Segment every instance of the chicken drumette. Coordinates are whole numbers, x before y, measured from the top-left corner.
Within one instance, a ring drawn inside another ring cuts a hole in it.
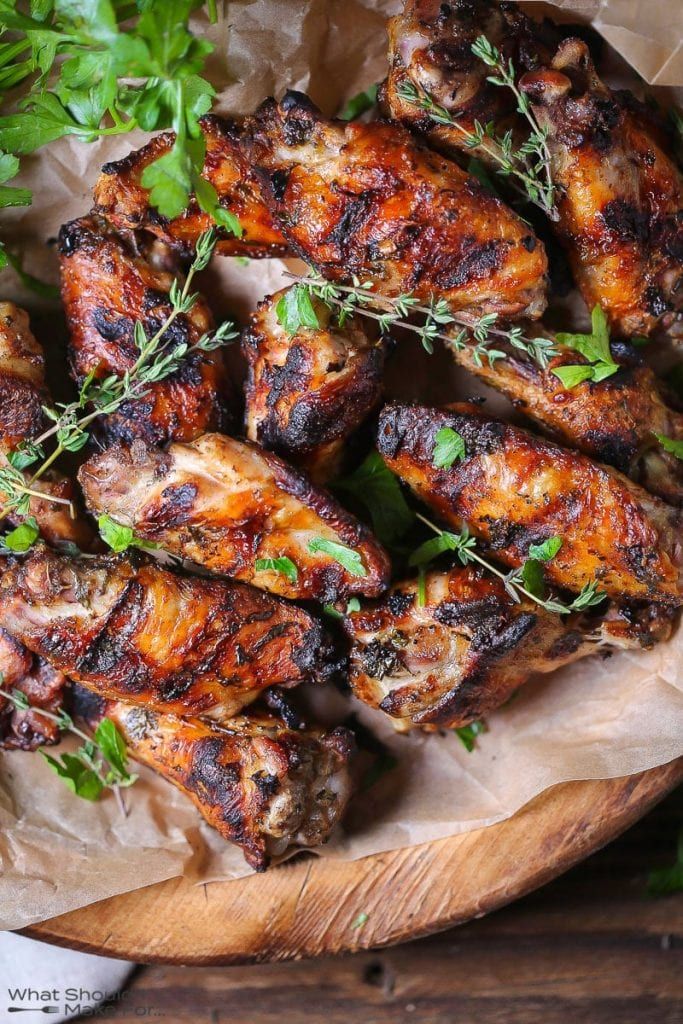
[[[168,252],[156,254],[161,265],[156,265],[149,237],[117,234],[101,219],[90,215],[62,226],[59,238],[62,296],[70,333],[69,361],[72,375],[78,387],[90,373],[99,379],[112,374],[121,377],[134,366],[141,354],[135,339],[135,323],[141,322],[148,340],[156,334],[172,312],[169,294],[173,282],[181,278],[176,268],[168,269]],[[213,318],[204,300],[199,296],[188,313],[178,315],[160,341],[171,350],[182,344],[190,346],[179,370],[162,381],[151,383],[142,397],[122,404],[117,411],[98,421],[97,430],[108,443],[140,437],[158,445],[172,439],[188,441],[209,430],[225,430],[229,424],[230,387],[222,350],[206,352],[193,348],[213,327]]]
[[[659,146],[654,130],[602,82],[596,73],[587,45],[577,38],[564,40],[549,66],[525,74],[519,83],[547,136],[553,181],[557,189],[558,232],[566,248],[576,280],[589,307],[600,303],[614,331],[622,335],[649,334],[660,328],[679,338],[683,336],[683,177],[671,158]]]
[[[190,445],[174,444],[164,453],[137,443],[130,447],[116,446],[92,457],[78,472],[88,508],[97,514],[106,513],[120,523],[132,527],[138,536],[157,543],[172,553],[289,598],[328,601],[354,594],[377,595],[388,585],[389,558],[367,528],[343,509],[333,497],[274,455],[250,443],[216,435],[206,435]]]
[[[76,693],[77,710],[94,727],[103,714],[112,719],[124,737],[130,756],[154,769],[189,797],[206,820],[227,840],[240,846],[249,865],[257,871],[265,870],[271,858],[283,855],[289,848],[318,846],[326,841],[344,813],[352,788],[347,764],[353,749],[353,735],[341,727],[327,733],[319,729],[290,729],[272,716],[257,713],[212,723],[190,717],[182,719],[120,702],[94,701],[83,691]]]
[[[493,122],[498,136],[516,125],[516,102],[511,91],[490,83],[491,69],[473,53],[472,46],[482,34],[497,48],[506,62],[512,60],[515,67],[532,68],[560,42],[557,32],[548,22],[537,24],[523,14],[516,4],[485,0],[459,0],[455,3],[444,3],[439,0],[405,0],[402,12],[389,20],[389,72],[380,92],[380,100],[389,115],[426,136],[433,147],[447,153],[462,152],[498,168],[501,154],[499,145],[489,138],[480,146],[468,145],[466,139],[477,131],[477,123],[483,126]],[[458,125],[437,124],[419,104],[406,98],[406,92],[416,95],[418,100],[428,97],[451,115]]]
[[[398,583],[378,601],[366,603],[343,620],[352,643],[350,683],[356,697],[390,715],[399,731],[415,726],[452,728],[483,717],[504,703],[534,672],[548,672],[595,650],[595,643],[587,640],[575,619],[568,623],[527,599],[515,603],[499,580],[471,566],[426,573],[422,589],[414,579]]]
[[[265,299],[259,306],[243,336],[242,350],[249,364],[245,417],[247,437],[304,469],[317,483],[324,483],[338,474],[344,463],[353,435],[381,401],[385,343],[368,335],[368,322],[360,317],[347,320],[342,327],[336,324],[329,306],[318,300],[311,301],[319,327],[300,327],[290,335],[278,318],[277,307],[287,294],[284,290]]]

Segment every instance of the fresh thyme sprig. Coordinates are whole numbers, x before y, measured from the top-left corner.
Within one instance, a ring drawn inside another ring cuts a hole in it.
[[[178,316],[189,314],[199,295],[190,291],[194,275],[207,266],[216,244],[216,231],[212,228],[202,234],[196,244],[195,256],[182,287],[175,280],[169,292],[171,312],[155,334],[148,338],[141,322],[135,322],[134,338],[139,354],[135,364],[121,377],[113,375],[97,380],[92,372],[84,380],[76,400],[43,410],[53,424],[38,437],[25,442],[7,455],[7,465],[0,470],[0,491],[4,496],[0,518],[12,511],[20,515],[28,515],[31,496],[50,502],[69,504],[67,500],[36,489],[34,485],[65,451],[78,452],[88,441],[88,427],[98,417],[112,414],[124,403],[144,397],[152,385],[170,376],[179,369],[189,350],[188,343],[175,344],[169,330]],[[209,352],[228,343],[238,337],[234,325],[228,320],[212,334],[203,335],[191,350]],[[57,443],[51,454],[46,457],[44,444],[54,436]],[[42,460],[28,479],[22,471]]]
[[[457,117],[435,101],[428,91],[410,81],[403,81],[398,88],[398,95],[404,101],[423,110],[435,124],[454,128],[462,134],[466,148],[483,150],[497,165],[496,170],[498,174],[511,180],[513,187],[541,209],[553,220],[558,220],[555,204],[555,188],[552,181],[549,149],[547,143],[547,131],[538,123],[527,98],[518,88],[515,81],[515,70],[511,60],[506,62],[496,47],[491,44],[485,36],[480,36],[472,46],[472,53],[497,72],[486,79],[494,85],[509,88],[514,94],[518,112],[524,116],[531,128],[530,134],[519,148],[514,149],[512,129],[501,135],[496,134],[494,123],[481,124],[478,120],[474,120],[474,132],[468,129],[458,121]]]
[[[63,753],[58,760],[41,750],[40,752],[51,768],[76,795],[88,800],[96,800],[104,789],[112,789],[125,815],[126,811],[119,789],[129,787],[137,781],[138,776],[129,772],[125,742],[113,721],[107,717],[101,720],[93,736],[87,734],[75,725],[70,715],[63,709],[56,713],[31,705],[25,693],[15,688],[10,691],[3,688],[4,678],[0,671],[0,696],[4,697],[18,710],[28,710],[56,724],[61,732],[69,732],[81,740],[82,744],[75,753]]]
[[[505,351],[491,347],[495,338],[499,338],[515,348],[525,352],[544,369],[556,352],[552,339],[525,337],[520,327],[514,326],[508,329],[497,326],[497,313],[492,313],[476,318],[459,313],[453,313],[444,299],[432,299],[426,304],[416,296],[405,294],[392,298],[375,293],[373,281],[362,282],[354,275],[351,286],[328,282],[312,270],[308,277],[289,273],[285,275],[313,296],[338,310],[337,319],[341,327],[355,313],[377,321],[382,332],[388,331],[392,326],[403,328],[417,335],[426,351],[430,354],[434,351],[434,341],[441,340],[456,351],[468,351],[477,366],[482,366],[485,358],[491,366],[498,359],[506,358]],[[422,324],[413,323],[407,318],[416,313],[425,316]],[[446,329],[450,324],[458,329],[453,333],[448,333]],[[290,304],[298,307],[302,303]]]
[[[580,594],[568,605],[556,599],[547,599],[525,585],[524,566],[507,573],[499,569],[480,554],[476,549],[476,539],[470,535],[466,527],[458,534],[441,529],[429,519],[420,513],[416,513],[417,518],[438,535],[434,540],[425,542],[414,552],[409,561],[411,566],[424,566],[439,554],[446,551],[453,551],[464,566],[474,561],[500,579],[510,597],[518,604],[521,600],[520,593],[546,610],[558,614],[569,614],[601,603],[607,595],[598,589],[597,581],[592,581],[584,586]]]

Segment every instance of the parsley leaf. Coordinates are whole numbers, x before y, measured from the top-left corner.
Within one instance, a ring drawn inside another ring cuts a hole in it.
[[[530,544],[528,553],[530,558],[542,561],[550,561],[559,551],[562,545],[562,538],[558,536],[554,536],[544,540],[540,545]]]
[[[132,547],[136,547],[144,549],[156,549],[159,545],[136,537],[132,528],[118,523],[107,514],[103,514],[98,519],[98,528],[100,535],[107,545],[116,553],[121,553]]]
[[[351,495],[367,509],[371,517],[374,532],[382,543],[390,545],[402,537],[413,524],[415,517],[404,496],[397,478],[386,465],[379,453],[374,449],[353,473],[335,482],[334,488]]]
[[[350,121],[356,119],[362,114],[371,109],[377,103],[378,84],[373,84],[366,90],[358,93],[349,99],[337,117],[342,120]]]
[[[4,548],[17,553],[22,553],[28,551],[33,545],[38,538],[40,534],[38,523],[34,517],[30,517],[2,538],[2,544]]]
[[[474,547],[476,543],[475,538],[470,537],[466,529],[460,535],[447,531],[443,531],[437,536],[425,542],[414,551],[409,559],[409,566],[424,566],[445,551],[456,551],[461,561],[466,565],[469,560],[467,554],[468,550]]]
[[[283,556],[275,558],[260,558],[255,560],[255,569],[257,572],[266,571],[271,571],[279,573],[285,576],[290,582],[295,583],[298,577],[298,569],[294,562],[288,557]]]
[[[361,912],[354,921],[351,926],[352,930],[357,930],[361,928],[366,924],[369,919],[369,915],[365,912]]]
[[[72,792],[80,797],[89,801],[97,801],[104,787],[104,783],[93,768],[86,766],[79,756],[67,753],[63,754],[57,759],[49,755],[41,749],[40,753],[50,767],[65,783]]]
[[[468,752],[472,752],[475,749],[477,737],[486,731],[486,726],[484,722],[480,721],[474,721],[471,723],[462,727],[455,728],[454,731],[465,747]]]
[[[525,561],[521,570],[521,579],[524,586],[527,590],[537,598],[544,599],[546,595],[545,583],[543,569],[541,561],[531,558]]]
[[[433,466],[438,469],[448,469],[453,465],[454,461],[464,459],[466,454],[464,437],[450,427],[443,427],[436,433],[432,461]]]
[[[367,576],[367,571],[363,565],[360,553],[354,549],[340,543],[319,537],[308,542],[308,550],[311,554],[320,552],[328,555],[345,569],[351,576],[362,577]]]
[[[128,769],[127,752],[125,741],[114,722],[110,719],[105,717],[99,723],[95,733],[95,745],[109,766],[109,771],[106,777],[107,784],[114,783],[125,786],[131,785],[138,777],[131,775]]]
[[[683,460],[683,439],[679,440],[673,439],[657,433],[655,436],[665,451],[672,454],[677,458]]]
[[[279,322],[289,335],[294,335],[302,327],[316,329],[320,327],[320,323],[312,303],[309,291],[306,287],[297,283],[285,292],[276,305],[276,314]]]
[[[586,358],[591,365],[573,365],[554,368],[552,372],[563,384],[565,388],[571,389],[583,381],[591,381],[598,382],[616,373],[620,366],[612,359],[607,319],[601,307],[596,304],[591,313],[592,332],[588,334],[557,333],[556,339],[559,344],[577,351]]]

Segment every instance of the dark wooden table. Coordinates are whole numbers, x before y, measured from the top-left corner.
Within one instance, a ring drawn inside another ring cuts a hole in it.
[[[161,1020],[166,1024],[377,1024],[683,1024],[683,893],[652,900],[645,892],[648,870],[673,861],[677,832],[683,821],[683,787],[617,841],[553,883],[491,916],[425,939],[386,950],[324,960],[233,968],[144,967],[138,970],[123,1001],[110,1009],[104,1017],[129,1024],[141,1020]]]

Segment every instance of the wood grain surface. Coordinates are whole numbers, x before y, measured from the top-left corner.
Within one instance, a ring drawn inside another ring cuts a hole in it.
[[[424,939],[393,948],[319,960],[236,967],[182,967],[161,965],[139,969],[121,1002],[111,1005],[112,1018],[121,1024],[152,1018],[164,1024],[379,1024],[680,1024],[683,1020],[683,893],[656,899],[646,897],[646,877],[653,867],[671,864],[683,815],[683,786],[622,837],[548,885],[492,915]]]
[[[683,779],[683,757],[670,764],[624,779],[570,783],[545,792],[512,818],[497,825],[433,843],[349,862],[318,859],[308,855],[264,874],[226,883],[192,886],[180,878],[107,900],[28,929],[24,934],[58,944],[144,963],[231,964],[312,957],[397,943],[484,915],[549,881],[626,829]]]

